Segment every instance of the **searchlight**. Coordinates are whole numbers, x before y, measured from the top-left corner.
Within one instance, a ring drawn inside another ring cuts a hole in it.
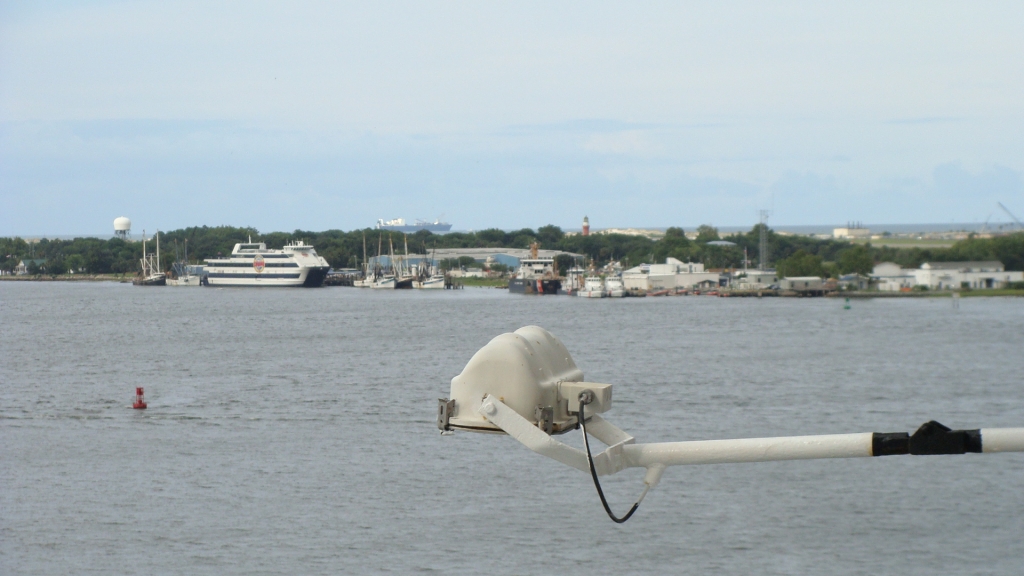
[[[529,326],[495,337],[472,357],[461,374],[451,380],[450,398],[439,399],[437,425],[445,435],[455,430],[508,434],[533,451],[591,475],[606,512],[617,523],[625,522],[636,510],[646,494],[658,484],[667,466],[903,455],[938,455],[1024,451],[1024,428],[992,428],[956,431],[931,420],[913,432],[867,433],[651,443],[638,445],[634,438],[599,416],[611,408],[612,384],[587,382],[560,339],[540,327]],[[622,518],[614,515],[605,498],[598,477],[636,467],[646,468],[643,491],[631,509]],[[574,448],[553,437],[581,427],[586,450]],[[588,434],[609,446],[599,454],[591,454]]]

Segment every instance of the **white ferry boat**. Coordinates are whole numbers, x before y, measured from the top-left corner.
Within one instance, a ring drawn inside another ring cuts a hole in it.
[[[236,243],[229,258],[206,259],[206,277],[208,286],[237,286],[314,287],[322,286],[330,267],[325,259],[317,255],[313,247],[299,240],[288,244],[282,249],[268,249],[265,243]]]

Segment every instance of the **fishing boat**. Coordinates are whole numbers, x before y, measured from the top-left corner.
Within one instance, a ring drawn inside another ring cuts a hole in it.
[[[406,259],[395,256],[392,242],[389,237],[389,266],[383,269],[378,265],[375,270],[374,277],[370,287],[377,289],[412,289],[415,277],[410,271],[406,269]],[[406,242],[406,254],[408,254],[407,241]]]
[[[372,287],[375,279],[373,273],[370,269],[369,262],[367,258],[366,240],[365,233],[363,235],[363,254],[362,277],[353,281],[353,287],[367,288]]]
[[[430,261],[421,263],[417,268],[416,279],[414,282],[414,287],[420,289],[445,289],[446,283],[446,277],[437,267],[435,261],[434,252],[432,252]]]
[[[176,277],[167,279],[167,285],[172,286],[201,286],[201,274],[198,273],[196,267],[188,264],[187,247],[187,238],[184,242],[184,260],[175,262],[171,267]],[[176,260],[178,255],[177,250],[177,241],[175,244]]]
[[[167,283],[166,275],[161,271],[159,248],[159,231],[156,232],[156,254],[147,254],[145,232],[143,232],[143,255],[141,259],[141,272],[139,276],[133,280],[133,285],[142,286],[165,286]]]

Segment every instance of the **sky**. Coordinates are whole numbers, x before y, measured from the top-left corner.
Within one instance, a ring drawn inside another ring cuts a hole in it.
[[[0,236],[105,233],[116,216],[131,217],[135,231],[206,225],[252,226],[262,231],[354,229],[372,226],[378,218],[442,218],[460,229],[539,227],[548,223],[577,230],[585,214],[593,227],[740,226],[756,224],[758,209],[772,210],[769,224],[921,223],[1007,221],[996,201],[1024,217],[1024,7],[1022,2],[617,2],[328,2],[102,1],[0,2]]]

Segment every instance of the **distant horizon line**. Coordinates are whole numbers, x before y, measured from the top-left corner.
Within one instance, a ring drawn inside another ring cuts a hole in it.
[[[961,222],[939,223],[870,223],[858,222],[862,227],[881,232],[944,232],[977,231],[984,227],[995,229],[1016,225],[1011,221],[991,221],[987,223],[974,222],[970,223]],[[818,233],[830,232],[834,229],[846,227],[853,222],[830,224],[783,224],[773,225],[768,221],[771,230],[787,232]],[[1,234],[2,238],[43,239],[111,238],[115,236],[112,230],[108,233],[58,234]],[[663,231],[671,227],[680,227],[688,231],[695,230],[704,224],[690,226],[648,226],[626,225],[590,228],[592,233],[610,229],[629,229]],[[752,229],[756,223],[744,226],[718,226],[710,224],[720,232],[733,233]],[[495,228],[494,227],[482,228],[453,229],[444,233],[432,232],[434,234],[461,233],[473,233]],[[344,232],[353,232],[374,228],[366,227],[347,230],[336,228],[328,228],[324,230],[308,230],[312,232],[323,232],[329,230],[340,230]],[[260,234],[279,233],[293,233],[294,231],[281,230],[259,231]],[[560,228],[565,232],[581,232],[582,228]],[[498,228],[503,231],[508,232],[520,230],[524,228]],[[198,225],[186,227],[215,227],[231,225]],[[168,230],[179,230],[183,228],[172,228]],[[242,229],[247,226],[235,226]]]

